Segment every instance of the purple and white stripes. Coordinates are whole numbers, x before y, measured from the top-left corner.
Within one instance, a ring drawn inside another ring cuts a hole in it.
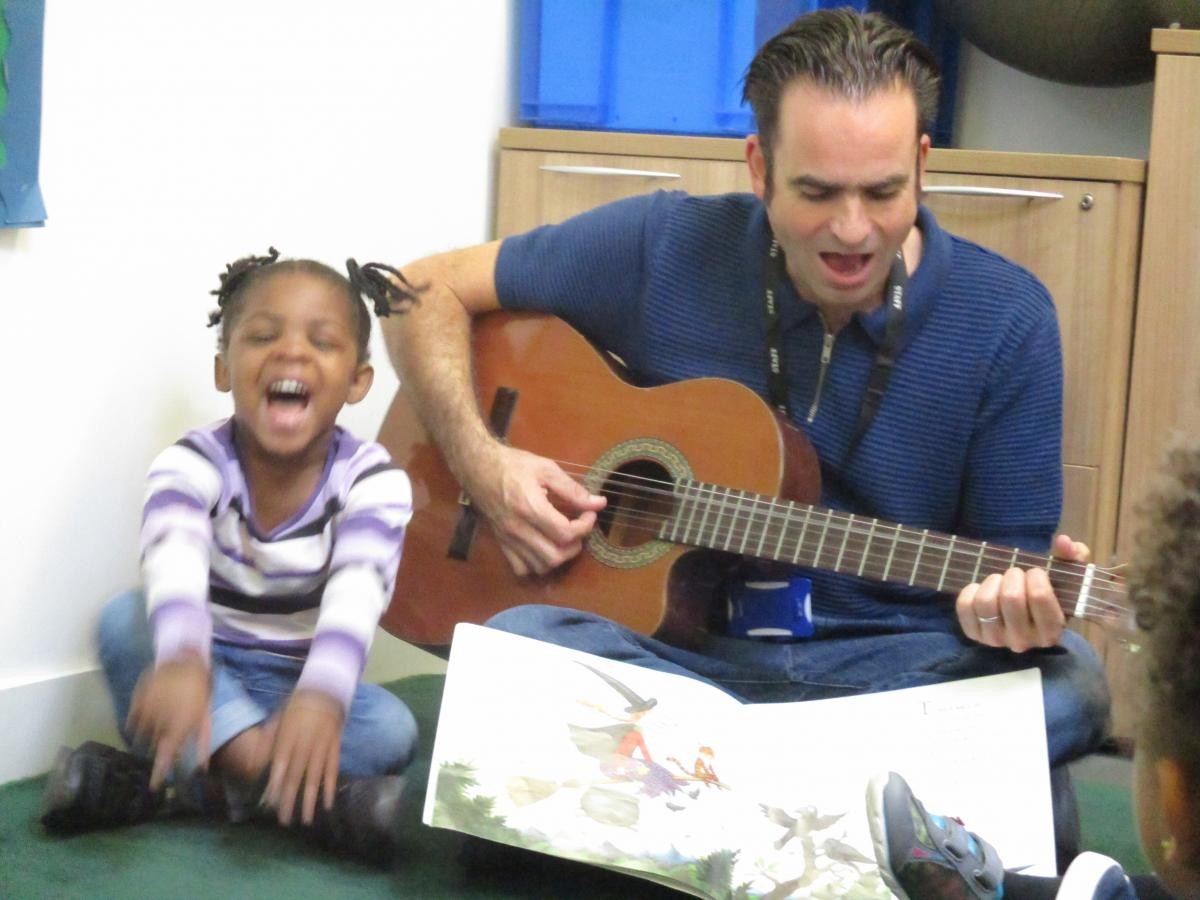
[[[212,638],[293,656],[308,655],[300,684],[334,695],[346,706],[354,693],[377,623],[391,596],[412,503],[410,482],[378,444],[360,441],[338,427],[322,477],[312,496],[282,525],[266,534],[253,524],[253,503],[233,443],[233,421],[227,420],[188,433],[181,441],[163,451],[151,466],[143,515],[141,566],[158,662],[193,649],[207,657]]]

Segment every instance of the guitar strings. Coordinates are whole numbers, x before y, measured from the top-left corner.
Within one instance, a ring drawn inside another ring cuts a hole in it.
[[[1086,619],[1129,623],[1131,612],[1125,605],[1106,599],[1106,594],[1120,599],[1125,596],[1124,590],[1117,586],[1110,587],[1102,580],[1095,580],[1090,588],[1085,608]],[[930,532],[924,548],[916,541],[891,539],[896,548],[891,555],[892,571],[901,572],[910,567],[915,572],[923,565],[922,556],[926,550],[933,552],[950,548],[950,537]],[[649,539],[664,539],[679,543],[690,542],[661,536],[661,527],[673,518],[646,512],[640,513],[626,508],[621,510],[620,519],[623,525],[644,534]],[[835,535],[818,553],[813,553],[814,567],[850,572],[851,568],[840,568],[821,563],[819,558],[827,553],[841,552],[839,537],[848,530],[853,534],[870,536],[869,530],[841,525],[835,516],[830,522],[812,522],[815,534],[822,529]],[[732,521],[720,530],[730,535],[722,547],[715,533],[712,548],[770,559],[786,559],[786,554],[767,554],[758,550],[747,552],[747,546],[736,545],[740,524],[758,524],[754,512],[744,517],[735,512]],[[971,565],[954,565],[945,565],[941,577],[950,583],[964,584],[978,579],[979,571]],[[900,577],[883,579],[883,572],[865,565],[856,575],[876,580],[913,585],[913,581]],[[1082,583],[1082,574],[1063,572],[1067,565],[1083,570],[1083,565],[1055,559],[1054,576],[1073,575]],[[1019,552],[1016,562],[1027,567],[1035,565],[1046,566],[1043,557]],[[992,555],[991,561],[1003,561],[1006,567],[1012,563],[1012,554]],[[772,531],[768,522],[767,534],[777,544],[784,533]],[[1073,612],[1073,603],[1060,599],[1065,612]],[[889,540],[888,531],[882,531],[877,536],[882,540]],[[629,496],[642,498],[645,492],[625,493]],[[907,553],[905,544],[917,548],[915,553]],[[759,542],[761,547],[773,542],[764,539]],[[964,553],[969,542],[963,540],[964,548],[956,552]],[[619,496],[620,492],[609,491],[610,496]],[[803,544],[796,543],[797,554]],[[1104,569],[1098,569],[1099,574],[1103,577]],[[793,521],[793,526],[799,523],[798,518]],[[801,564],[794,557],[791,562]]]
[[[713,504],[718,498],[735,504],[730,512],[722,509],[713,523],[713,538],[716,542],[718,527],[726,542],[716,548],[745,554],[751,526],[756,526],[764,534],[758,541],[759,557],[782,558],[776,554],[762,554],[762,547],[782,544],[788,528],[800,525],[800,513],[807,519],[817,510],[819,519],[811,523],[816,531],[834,532],[835,538],[814,555],[814,560],[837,547],[839,558],[851,536],[892,541],[891,566],[899,572],[911,566],[914,576],[923,552],[950,549],[953,544],[963,544],[957,555],[964,558],[972,545],[983,550],[972,557],[978,565],[947,564],[941,577],[973,581],[985,562],[995,567],[1015,565],[1051,567],[1055,576],[1083,579],[1087,565],[1009,548],[1005,553],[976,540],[953,538],[938,532],[925,532],[892,524],[879,531],[867,526],[872,519],[825,508],[736,491],[693,481],[678,484],[632,473],[600,469],[566,461],[557,461],[565,470],[574,470],[573,477],[581,481],[590,473],[606,476],[605,492],[612,498],[626,498],[643,502],[656,498],[674,508],[676,503]],[[1107,571],[1099,567],[1095,568],[1086,609],[1090,618],[1127,619],[1131,610],[1108,597],[1125,598],[1124,586],[1106,581]],[[677,520],[677,516],[624,506],[620,510],[620,523],[658,539],[661,528]],[[798,556],[804,541],[796,541],[795,550]],[[702,517],[701,535],[708,525]],[[740,536],[739,550],[731,550]],[[921,541],[904,534],[920,535]],[[891,579],[905,584],[912,580]]]
[[[833,552],[833,547],[844,548],[851,534],[888,541],[899,553],[893,553],[892,560],[898,571],[909,565],[916,565],[925,552],[948,550],[960,540],[937,532],[925,533],[923,541],[905,537],[901,526],[892,526],[876,533],[860,525],[868,519],[826,510],[817,521],[811,523],[816,531],[833,531],[835,535],[828,552]],[[784,523],[778,522],[779,510],[784,508],[785,518],[793,527],[800,522],[800,516],[791,517],[791,509],[779,504],[754,497],[741,497],[737,502],[749,501],[752,508],[744,511],[735,508],[730,517],[732,521],[720,530],[728,534],[725,544],[721,547],[718,534],[712,536],[720,549],[730,549],[740,534],[743,542],[738,545],[737,552],[746,552],[745,537],[739,529],[741,525],[754,526],[765,533],[753,555],[777,558],[779,553],[763,554],[760,548],[778,543],[785,532]],[[1011,552],[1000,553],[990,552],[973,558],[996,564],[1003,563],[1005,568],[1015,562],[1027,566],[1044,565],[1051,558],[1018,550],[1015,555]],[[635,517],[650,525],[659,525],[672,521],[673,517],[653,514],[638,514],[630,509],[622,509],[622,522]],[[1073,575],[1081,579],[1086,568],[1083,564],[1054,560],[1056,565],[1055,574],[1064,577]],[[1120,586],[1110,588],[1104,582],[1105,571],[1099,568],[1100,580],[1094,578],[1096,593],[1124,594]],[[947,573],[962,575],[965,580],[972,580],[976,570],[971,564],[965,566],[947,566]],[[625,495],[641,500],[648,492],[644,486],[634,491],[609,491],[616,496]],[[962,558],[970,560],[967,551],[971,545],[982,547],[981,542],[962,539],[961,546],[957,551]],[[698,484],[694,493],[685,495],[685,499],[703,498],[704,493],[716,496],[715,491]],[[659,495],[675,497],[673,492],[656,491]],[[911,556],[905,552],[910,548],[917,549]],[[922,535],[913,529],[908,529],[909,534]],[[807,505],[800,505],[801,510],[811,510]],[[661,483],[646,479],[640,479],[652,483]],[[837,544],[839,536],[844,544]],[[1115,604],[1114,609],[1123,609]],[[827,551],[822,547],[822,555]]]

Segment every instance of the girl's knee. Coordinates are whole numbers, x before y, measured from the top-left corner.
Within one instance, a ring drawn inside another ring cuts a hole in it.
[[[98,653],[102,666],[110,671],[123,660],[130,656],[145,657],[150,651],[150,640],[144,600],[140,590],[131,590],[117,596],[104,605],[98,619],[96,629],[96,641]]]
[[[375,689],[367,710],[354,710],[343,734],[341,770],[344,774],[359,777],[398,773],[407,768],[415,754],[418,738],[418,725],[408,706],[385,689],[372,685],[362,686]]]

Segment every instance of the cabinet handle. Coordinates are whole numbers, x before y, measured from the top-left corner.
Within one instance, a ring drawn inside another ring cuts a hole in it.
[[[610,167],[574,165],[543,165],[538,168],[542,171],[561,173],[606,176],[625,176],[676,179],[681,178],[680,174],[669,172],[630,169]]]
[[[1064,195],[1060,193],[1019,189],[972,186],[936,185],[927,185],[922,187],[923,193],[934,194],[969,195],[996,197],[1009,197],[1031,199],[1063,199]]]

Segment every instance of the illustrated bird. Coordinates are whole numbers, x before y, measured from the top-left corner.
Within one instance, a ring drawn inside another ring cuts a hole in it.
[[[820,831],[830,827],[843,817],[845,813],[821,815],[815,807],[810,805],[801,808],[793,815],[781,808],[760,804],[763,813],[770,821],[783,827],[785,831],[775,843],[776,849],[781,849],[794,837],[804,837],[813,832]]]
[[[837,838],[828,838],[823,842],[822,849],[828,858],[837,862],[852,865],[865,864],[875,866],[877,861],[872,857],[867,857],[851,845]]]

